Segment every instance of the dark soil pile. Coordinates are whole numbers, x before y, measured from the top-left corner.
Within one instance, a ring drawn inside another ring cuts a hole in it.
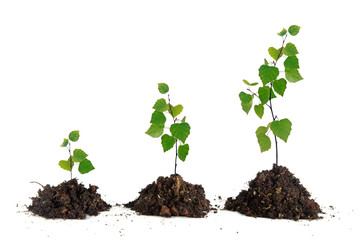
[[[140,196],[135,200],[124,205],[143,215],[153,215],[166,217],[177,216],[195,217],[196,218],[204,217],[210,210],[210,202],[205,197],[204,188],[200,185],[194,185],[184,181],[180,175],[172,175],[169,177],[159,177],[156,182],[150,184],[140,192]]]
[[[85,219],[86,214],[96,216],[100,212],[109,210],[111,206],[101,199],[101,195],[96,192],[98,187],[93,185],[89,185],[89,189],[85,188],[83,184],[78,184],[77,179],[72,179],[72,180],[64,182],[55,187],[48,185],[38,191],[38,196],[30,199],[32,199],[32,205],[28,206],[28,210],[36,214],[46,218],[77,219]]]
[[[225,209],[239,212],[248,216],[259,217],[286,219],[291,219],[295,220],[302,219],[319,219],[318,213],[322,212],[319,205],[314,200],[310,199],[310,193],[300,183],[299,179],[294,176],[286,167],[274,165],[272,170],[265,170],[257,174],[256,178],[249,183],[249,189],[240,192],[236,199],[228,198],[225,204]]]

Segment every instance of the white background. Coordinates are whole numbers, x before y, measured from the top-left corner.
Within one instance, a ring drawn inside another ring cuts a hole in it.
[[[73,174],[86,185],[91,183],[99,186],[99,191],[108,202],[125,203],[136,198],[139,191],[158,177],[170,175],[173,171],[173,151],[163,153],[159,139],[153,139],[144,133],[148,128],[154,102],[161,97],[157,89],[157,82],[167,82],[172,103],[182,104],[192,131],[189,137],[190,153],[185,163],[179,162],[178,172],[189,182],[203,185],[208,198],[236,196],[259,171],[271,168],[274,161],[274,146],[269,152],[261,154],[254,133],[258,126],[267,124],[272,118],[267,110],[262,121],[251,111],[248,117],[242,110],[238,94],[247,88],[241,80],[258,81],[258,68],[268,56],[269,46],[280,47],[282,38],[275,34],[295,23],[303,28],[296,37],[288,37],[298,48],[303,81],[288,85],[285,96],[274,101],[273,105],[278,118],[288,118],[293,122],[292,131],[287,144],[280,142],[280,164],[288,167],[326,210],[331,204],[338,210],[335,218],[307,223],[249,218],[236,213],[223,212],[207,219],[214,219],[218,224],[208,224],[211,220],[200,219],[185,232],[171,224],[187,225],[189,220],[182,218],[165,219],[161,229],[159,218],[134,218],[135,222],[123,236],[130,239],[142,233],[136,225],[145,220],[153,229],[144,233],[152,239],[166,237],[165,232],[177,233],[176,238],[187,236],[256,237],[255,233],[289,237],[293,230],[302,232],[301,237],[318,236],[315,238],[347,236],[355,240],[361,233],[355,225],[360,216],[361,128],[361,16],[357,1],[225,1],[0,1],[0,106],[1,206],[10,219],[16,219],[16,228],[6,227],[33,239],[58,239],[62,231],[54,226],[74,227],[73,236],[85,234],[76,230],[87,223],[83,221],[46,221],[17,211],[16,205],[30,204],[29,197],[35,196],[39,186],[28,183],[32,181],[54,185],[69,179],[69,173],[59,168],[57,161],[67,159],[66,149],[58,147],[71,130],[80,130],[80,139],[74,146],[87,152],[96,169],[87,175]],[[102,236],[107,233],[116,236],[124,218],[117,218],[120,223],[109,227],[96,221],[113,221],[101,216],[89,219],[88,227]],[[219,229],[221,225],[226,227],[241,222],[231,231]],[[49,229],[47,235],[41,229]]]

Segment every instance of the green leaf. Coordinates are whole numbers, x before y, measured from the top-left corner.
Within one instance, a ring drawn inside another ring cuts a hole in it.
[[[275,60],[277,60],[279,55],[279,51],[275,48],[274,47],[270,47],[268,50],[270,56]]]
[[[241,105],[243,110],[247,115],[249,113],[253,103],[252,101],[247,103],[242,102]]]
[[[177,105],[176,106],[172,108],[173,117],[175,117],[179,115],[182,111],[183,110],[183,106],[179,104]]]
[[[284,141],[287,142],[288,136],[290,135],[292,123],[287,119],[283,119],[281,120],[277,120],[272,122],[270,126],[270,127],[274,134],[275,135]]]
[[[242,102],[244,103],[248,103],[252,101],[253,97],[253,96],[242,91],[242,92],[239,93],[239,97]]]
[[[263,104],[259,104],[261,105],[256,105],[254,106],[254,110],[257,116],[261,119],[262,119],[264,112],[264,108]]]
[[[68,171],[72,171],[71,170],[73,166],[71,166],[69,161],[64,160],[60,160],[62,161],[59,161],[59,166],[63,169]]]
[[[161,142],[163,149],[164,153],[165,152],[169,150],[174,146],[175,142],[176,141],[174,137],[167,134],[164,134],[161,138]]]
[[[69,136],[69,140],[73,141],[74,142],[78,141],[80,134],[79,136],[79,131],[77,130],[70,132]]]
[[[84,161],[80,162],[78,169],[78,171],[82,174],[88,173],[89,172],[95,169],[90,160],[86,159]]]
[[[262,79],[263,85],[265,85],[270,82],[271,82],[276,79],[279,74],[279,72],[278,68],[272,66],[262,65],[259,69],[259,74],[261,81]]]
[[[243,80],[244,83],[249,86],[254,86],[259,84],[257,82],[251,83],[246,80]]]
[[[296,47],[293,43],[287,43],[284,49],[284,51],[283,51],[286,56],[294,56],[299,53]]]
[[[299,33],[300,27],[296,25],[293,25],[288,28],[288,33],[289,31],[290,35],[295,36]]]
[[[276,80],[273,82],[273,88],[275,92],[282,96],[283,96],[286,89],[287,82],[284,78],[280,78],[282,79]]]
[[[165,115],[161,112],[156,111],[152,113],[152,115],[150,123],[159,124],[165,124],[166,120],[166,119]]]
[[[83,150],[79,149],[74,149],[73,154],[73,161],[76,162],[81,162],[85,160],[88,155],[89,154],[86,154]]]
[[[145,133],[154,138],[158,138],[159,137],[163,134],[164,128],[164,124],[157,124],[153,123]]]
[[[284,62],[284,64],[285,68],[294,69],[298,69],[299,67],[299,61],[297,57],[295,56],[289,56],[291,57],[287,57]]]
[[[185,115],[181,121],[183,123],[185,123],[186,119],[186,117]]]
[[[183,161],[184,162],[189,152],[189,145],[187,144],[183,144],[185,145],[180,145],[178,149],[178,155],[179,159]]]
[[[169,90],[169,88],[167,84],[163,83],[158,83],[158,89],[161,94],[164,94],[168,92]]]
[[[280,36],[284,36],[287,32],[287,31],[284,27],[282,31],[277,34]]]
[[[268,102],[271,96],[271,99],[276,98],[276,96],[269,86],[262,86],[264,87],[259,87],[258,92],[259,98],[261,102],[261,104],[264,104]]]
[[[64,138],[63,143],[59,146],[64,147],[66,147],[67,146],[69,142],[68,139]]]
[[[260,147],[261,152],[263,152],[269,150],[271,147],[271,142],[270,138],[266,135],[261,133],[262,134],[258,134],[257,137],[258,143]]]
[[[266,134],[269,128],[269,126],[267,127],[262,126],[258,127],[258,128],[255,133],[256,133],[256,135],[262,134]]]
[[[187,123],[175,123],[171,125],[170,130],[171,133],[173,137],[180,140],[182,143],[186,143],[185,142],[190,133],[190,129],[191,129],[189,124]]]
[[[168,104],[167,104],[165,99],[161,98],[162,99],[158,99],[154,105],[153,108],[154,109],[157,111],[162,112],[164,112],[168,110]]]
[[[286,68],[285,71],[285,76],[288,81],[294,83],[299,81],[303,79],[303,78],[300,74],[298,70],[299,69],[290,69]]]

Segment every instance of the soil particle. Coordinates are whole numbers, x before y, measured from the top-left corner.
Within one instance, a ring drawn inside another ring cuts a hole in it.
[[[184,181],[181,176],[176,174],[169,177],[159,177],[156,182],[153,183],[146,186],[146,188],[142,189],[138,198],[131,202],[123,205],[143,215],[153,215],[166,217],[177,216],[195,217],[196,218],[204,217],[210,210],[210,202],[205,197],[204,188],[200,185],[194,185]]]
[[[317,215],[322,212],[319,205],[312,199],[310,199],[310,193],[303,186],[300,182],[286,167],[278,166],[274,164],[272,170],[265,170],[257,174],[256,178],[249,182],[249,189],[241,191],[235,199],[228,198],[225,204],[225,209],[233,211],[237,211],[248,216],[259,217],[299,220],[300,219],[316,219],[321,218]]]
[[[72,180],[64,182],[55,187],[48,185],[38,191],[38,196],[32,198],[32,205],[28,206],[28,210],[36,214],[46,218],[77,219],[84,219],[88,213],[88,215],[96,216],[100,212],[109,210],[111,206],[101,199],[101,195],[96,192],[98,187],[93,185],[89,185],[89,189],[85,188],[83,184],[78,184],[77,179],[72,179]]]

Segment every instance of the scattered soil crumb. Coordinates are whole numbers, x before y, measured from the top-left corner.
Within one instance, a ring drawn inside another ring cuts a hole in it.
[[[286,167],[278,166],[274,164],[272,170],[265,170],[257,174],[256,178],[249,182],[249,190],[242,190],[235,199],[228,198],[225,204],[225,209],[239,212],[248,216],[259,217],[299,220],[300,219],[316,219],[321,218],[317,215],[322,212],[318,203],[317,203],[312,199],[310,199],[310,193],[304,188],[300,182]]]
[[[54,218],[69,219],[85,219],[87,215],[97,216],[99,212],[108,210],[112,207],[101,199],[101,195],[96,192],[98,187],[93,185],[89,185],[89,189],[85,188],[83,184],[78,184],[77,178],[64,182],[55,187],[48,185],[38,191],[38,196],[32,198],[32,205],[28,206],[28,210],[36,214],[45,218],[56,219]]]
[[[206,199],[204,190],[201,185],[194,185],[184,181],[181,176],[176,174],[169,177],[158,177],[157,181],[150,184],[140,191],[140,195],[136,200],[123,205],[143,215],[153,215],[166,217],[177,216],[195,217],[196,218],[204,217],[210,210],[210,202]]]

